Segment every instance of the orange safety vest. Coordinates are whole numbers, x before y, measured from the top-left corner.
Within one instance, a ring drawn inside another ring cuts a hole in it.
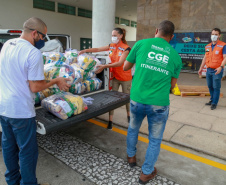
[[[223,59],[223,48],[226,44],[226,43],[223,42],[218,40],[214,48],[214,50],[212,50],[212,43],[208,44],[205,48],[206,64],[207,68],[211,68],[215,69],[221,66]]]
[[[123,53],[129,46],[121,41],[117,44],[111,43],[109,46],[109,56],[111,60],[112,63],[118,62]],[[114,76],[117,80],[124,81],[128,81],[132,80],[132,78],[131,69],[127,71],[124,71],[123,69],[123,65],[119,67],[116,67],[112,68],[112,71]]]

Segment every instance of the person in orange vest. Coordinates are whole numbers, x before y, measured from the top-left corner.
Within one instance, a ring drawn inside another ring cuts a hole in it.
[[[217,109],[216,108],[219,100],[221,84],[221,80],[223,75],[224,67],[226,63],[226,46],[225,48],[226,43],[219,40],[221,35],[221,31],[219,28],[215,28],[212,30],[211,37],[212,43],[208,44],[205,48],[205,55],[203,59],[199,70],[198,73],[200,75],[202,74],[202,70],[206,64],[207,68],[206,77],[207,83],[211,97],[209,102],[205,104],[211,106],[211,110]]]
[[[126,93],[130,93],[132,78],[131,70],[125,71],[123,69],[123,65],[131,49],[127,44],[127,42],[125,39],[126,33],[125,29],[118,28],[114,28],[112,32],[112,41],[109,45],[98,48],[92,48],[79,51],[79,55],[84,53],[87,52],[94,52],[109,51],[109,56],[111,60],[110,64],[103,65],[99,65],[99,67],[96,73],[100,73],[103,69],[108,68],[112,68],[113,75],[114,77],[112,86],[112,90],[114,91],[118,91],[120,84],[122,87],[122,92]],[[109,114],[109,118],[108,129],[112,129],[112,125],[113,115],[114,111],[110,111]],[[129,102],[126,106],[127,116],[128,122],[130,122],[130,109]]]

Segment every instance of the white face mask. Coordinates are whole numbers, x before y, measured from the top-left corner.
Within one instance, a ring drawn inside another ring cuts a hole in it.
[[[118,37],[112,37],[112,42],[114,43],[118,43],[119,41]]]
[[[211,39],[213,42],[217,41],[218,37],[217,35],[211,35]]]

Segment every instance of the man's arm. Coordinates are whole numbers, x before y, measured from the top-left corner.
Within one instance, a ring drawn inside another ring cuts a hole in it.
[[[123,69],[124,71],[128,71],[129,70],[133,67],[134,63],[132,63],[126,60],[124,64]]]
[[[223,54],[223,60],[221,64],[221,66],[223,66],[224,67],[226,63],[226,54]],[[222,70],[224,69],[221,67],[219,67],[214,70],[216,71],[215,75],[219,74],[221,71]]]
[[[61,77],[53,79],[48,82],[47,82],[44,80],[33,81],[29,81],[29,86],[32,92],[34,93],[39,92],[55,84],[57,84],[57,86],[58,86],[60,90],[67,91],[71,85],[67,84],[67,81],[71,81],[69,80],[71,79]]]
[[[206,55],[205,55],[200,66],[198,73],[200,76],[202,73],[202,71],[205,65],[206,61]]]
[[[173,78],[172,76],[171,81],[171,88],[172,90],[175,86],[177,82],[177,78]]]

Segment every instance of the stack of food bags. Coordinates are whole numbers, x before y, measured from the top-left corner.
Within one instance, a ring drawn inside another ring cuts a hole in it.
[[[95,73],[97,69],[100,62],[96,57],[90,56],[86,54],[78,55],[78,51],[74,49],[71,49],[67,51],[66,50],[65,54],[58,52],[43,52],[44,64],[44,70],[45,80],[48,81],[58,77],[64,77],[71,79],[67,83],[71,85],[69,92],[76,94],[82,94],[82,93],[100,89],[102,84],[101,80],[97,78]],[[43,98],[48,97],[61,91],[59,90],[57,85],[54,85],[49,88],[43,91],[36,94],[35,103],[39,104]]]
[[[44,72],[45,80],[51,80],[56,78],[59,77],[69,78],[71,80],[67,82],[70,84],[72,84],[74,81],[75,77],[75,73],[74,68],[61,61],[56,61],[58,62],[55,62],[44,65]]]
[[[69,92],[77,94],[81,94],[85,92],[88,92],[100,89],[102,84],[102,82],[100,79],[96,78],[96,74],[95,73],[98,67],[101,63],[100,62],[97,58],[90,56],[86,54],[81,54],[83,55],[79,55],[77,60],[78,62],[79,63],[74,63],[70,65],[74,68],[76,75],[76,71],[78,74],[79,72],[80,78],[75,78],[74,82],[69,90]]]
[[[86,54],[81,54],[83,55],[79,55],[78,58],[78,65],[84,70],[83,79],[84,80],[86,80],[88,76],[89,72],[93,70],[97,62],[96,63],[96,59],[95,61],[94,58]]]
[[[87,106],[81,97],[77,95],[74,95],[68,92],[61,92],[56,94],[55,94],[46,98],[42,100],[41,105],[41,106],[49,111],[59,118],[64,120],[74,115],[76,115],[80,114],[89,108]]]
[[[44,65],[44,72],[45,80],[47,80],[48,81],[58,77],[63,77],[68,78],[71,80],[66,82],[72,85],[73,84],[75,79],[81,78],[77,72],[75,74],[74,68],[69,65],[68,65],[62,61],[58,60],[57,62],[47,63],[49,64]],[[61,92],[57,85],[56,84],[40,92],[36,93],[35,94],[35,105],[40,104],[43,99],[57,93]]]

